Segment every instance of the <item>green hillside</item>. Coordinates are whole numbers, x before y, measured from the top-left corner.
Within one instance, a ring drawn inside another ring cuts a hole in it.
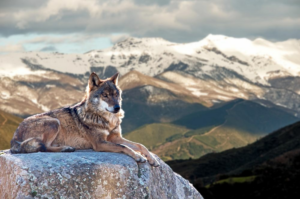
[[[145,125],[134,131],[130,133],[125,135],[125,138],[137,142],[144,144],[146,147],[161,157],[162,159],[167,160],[183,158],[188,159],[186,158],[192,157],[196,158],[200,154],[204,155],[205,154],[212,151],[211,147],[205,145],[194,139],[189,141],[189,138],[185,137],[185,134],[191,130],[184,127],[178,126],[172,124],[154,123],[153,124]]]
[[[220,134],[220,132],[216,133],[209,133],[209,130],[213,127],[205,127],[200,129],[194,130],[190,130],[184,127],[178,126],[172,124],[154,123],[153,124],[145,125],[134,131],[125,135],[125,138],[143,144],[153,152],[159,156],[164,160],[198,158],[208,153],[213,152],[222,151],[229,148],[238,147],[243,146],[248,143],[251,143],[259,138],[259,136],[251,133],[240,132],[234,129],[228,129],[224,127],[220,127],[222,131],[226,133],[226,139],[223,139],[224,135]]]
[[[299,188],[298,183],[300,175],[300,122],[298,122],[278,130],[251,144],[242,148],[226,150],[220,153],[214,153],[208,154],[198,159],[190,160],[177,160],[166,162],[171,166],[173,170],[189,180],[202,193],[205,198],[224,198],[224,194],[229,198],[235,199],[242,198],[248,199],[253,198],[295,198],[292,196],[299,195]]]
[[[145,125],[137,129],[126,135],[125,136],[127,139],[141,143],[143,143],[148,149],[152,150],[156,148],[165,143],[177,138],[183,137],[184,134],[190,130],[186,128],[170,124],[156,123],[153,124]]]
[[[294,122],[299,119],[279,109],[265,107],[251,101],[237,100],[215,109],[201,111],[185,116],[171,124],[156,123],[142,126],[142,127],[125,135],[125,137],[133,141],[141,143],[148,147],[150,150],[158,155],[164,160],[198,158],[208,153],[215,152],[219,152],[233,148],[242,147],[251,143],[268,134],[276,129]]]
[[[23,121],[23,119],[7,113],[0,111],[0,150],[10,148],[10,142],[17,127],[18,127],[19,123]]]
[[[168,162],[168,164],[172,166],[173,169],[181,174],[187,178],[203,178],[212,177],[219,174],[232,173],[238,173],[244,170],[250,169],[265,162],[266,161],[281,155],[287,152],[295,149],[300,148],[300,136],[299,132],[300,128],[300,121],[294,124],[286,127],[274,132],[255,142],[247,146],[241,148],[235,149],[231,149],[220,153],[216,153],[208,154],[198,159],[192,160],[180,160]]]

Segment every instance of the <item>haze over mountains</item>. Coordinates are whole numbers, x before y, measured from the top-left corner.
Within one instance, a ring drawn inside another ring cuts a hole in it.
[[[166,159],[195,158],[213,151],[221,151],[229,148],[243,146],[276,129],[299,120],[300,82],[300,40],[292,40],[274,43],[261,39],[252,40],[232,38],[220,35],[210,35],[198,42],[182,44],[169,42],[160,38],[129,38],[105,50],[95,50],[82,54],[71,54],[36,52],[30,52],[0,55],[0,109],[9,113],[24,116],[49,110],[76,103],[83,97],[83,93],[90,72],[94,71],[102,78],[106,78],[118,71],[122,76],[119,82],[123,91],[123,107],[126,114],[123,124],[123,132],[132,140],[143,142],[147,145],[146,136],[153,138],[150,148]],[[156,133],[164,134],[163,138],[159,137],[155,138]]]

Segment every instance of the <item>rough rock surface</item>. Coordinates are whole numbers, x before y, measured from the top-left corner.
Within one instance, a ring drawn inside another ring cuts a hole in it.
[[[157,168],[152,167],[147,163],[141,163],[137,164],[131,157],[123,154],[102,152],[84,151],[79,151],[71,153],[44,153],[22,154],[10,154],[9,151],[0,152],[0,198],[6,199],[9,198],[57,198],[94,198],[113,199],[118,198],[122,199],[129,198],[133,198],[137,199],[142,198],[152,199],[176,198],[180,199],[193,198],[201,199],[202,197],[190,183],[177,174],[172,171],[171,168],[158,158],[161,166]]]

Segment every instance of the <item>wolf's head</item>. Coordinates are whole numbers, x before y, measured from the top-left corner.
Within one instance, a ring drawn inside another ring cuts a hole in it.
[[[118,78],[119,74],[117,73],[111,77],[104,80],[102,80],[98,77],[96,73],[93,72],[90,76],[89,79],[87,89],[86,91],[87,93],[86,105],[89,110],[96,112],[105,112],[105,111],[113,113],[117,113],[120,111],[121,107],[121,90],[118,86]]]

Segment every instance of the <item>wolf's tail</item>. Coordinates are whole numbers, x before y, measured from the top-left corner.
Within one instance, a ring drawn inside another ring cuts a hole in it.
[[[11,150],[10,148],[11,153],[30,153],[39,152],[44,152],[46,151],[46,147],[41,139],[37,138],[29,138],[29,139],[22,141],[24,142],[19,142],[14,139],[11,140]]]

